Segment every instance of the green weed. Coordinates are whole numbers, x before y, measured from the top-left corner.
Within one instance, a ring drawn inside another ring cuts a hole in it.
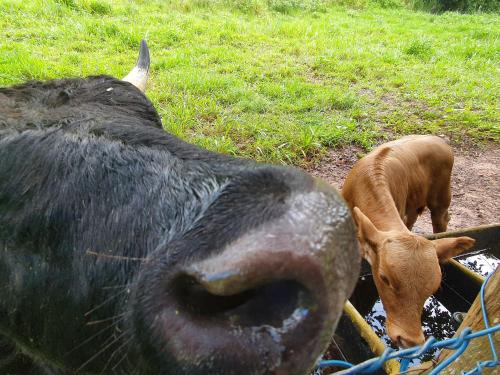
[[[498,110],[500,38],[498,14],[461,15],[457,13],[431,14],[408,9],[398,0],[210,0],[133,1],[75,0],[0,0],[0,85],[10,85],[28,80],[106,74],[123,77],[135,63],[140,38],[147,37],[152,59],[151,76],[147,94],[158,110],[166,130],[184,139],[210,149],[263,161],[302,164],[323,154],[326,148],[354,142],[368,149],[387,134],[438,133],[475,142],[500,141]]]

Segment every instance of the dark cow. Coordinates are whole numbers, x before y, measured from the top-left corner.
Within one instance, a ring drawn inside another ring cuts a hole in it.
[[[1,374],[303,374],[310,370],[327,344],[358,275],[359,258],[355,230],[347,207],[333,188],[296,169],[266,165],[205,151],[164,132],[158,115],[150,101],[134,85],[144,89],[147,67],[145,43],[138,65],[125,81],[108,76],[35,82],[0,89],[0,367]]]

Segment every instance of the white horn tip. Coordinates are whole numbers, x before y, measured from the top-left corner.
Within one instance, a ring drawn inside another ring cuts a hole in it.
[[[126,76],[121,80],[131,83],[143,92],[145,92],[148,76],[150,64],[150,56],[148,47],[146,41],[142,39],[140,48],[139,55],[136,65],[130,72],[127,76]]]

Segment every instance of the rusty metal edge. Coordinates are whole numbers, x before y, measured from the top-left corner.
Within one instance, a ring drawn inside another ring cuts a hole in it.
[[[344,306],[344,312],[349,318],[356,328],[362,337],[369,346],[371,351],[376,355],[380,357],[386,348],[384,344],[368,324],[363,317],[349,301],[347,301]],[[388,360],[384,365],[384,369],[387,374],[398,374],[400,369],[399,362],[395,360]]]

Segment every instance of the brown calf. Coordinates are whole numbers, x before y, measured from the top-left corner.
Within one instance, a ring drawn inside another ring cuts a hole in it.
[[[439,137],[414,135],[381,145],[357,162],[347,177],[342,192],[351,209],[358,228],[358,236],[364,258],[370,263],[375,284],[387,314],[387,331],[392,341],[403,347],[407,347],[423,343],[424,337],[421,326],[421,314],[425,300],[439,288],[441,281],[441,270],[439,264],[473,246],[475,241],[468,237],[449,238],[431,241],[410,231],[418,216],[426,206],[430,209],[434,233],[445,231],[449,220],[448,209],[451,198],[450,185],[453,156],[451,148]]]

